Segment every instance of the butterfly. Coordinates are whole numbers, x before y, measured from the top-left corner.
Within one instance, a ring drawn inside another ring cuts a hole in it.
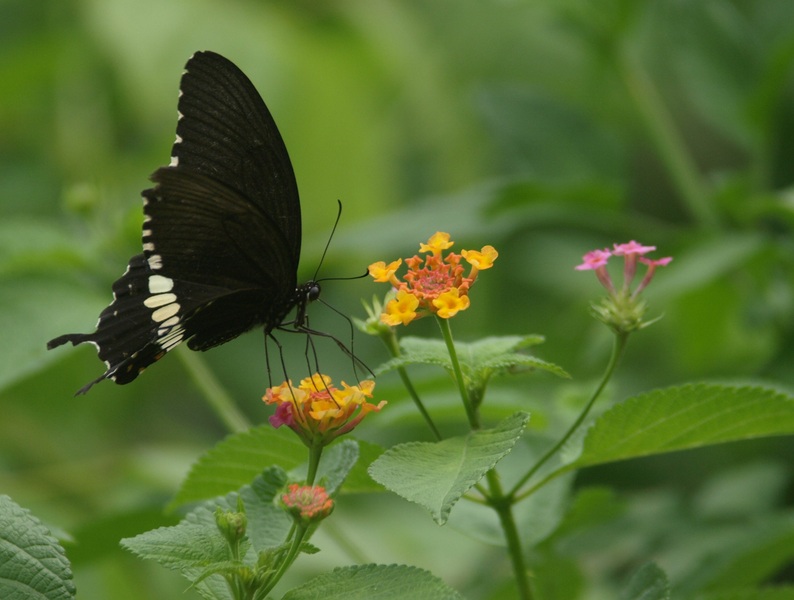
[[[235,64],[216,53],[201,50],[188,59],[180,84],[176,136],[169,165],[159,169],[150,177],[155,186],[142,192],[144,211],[141,253],[131,257],[125,273],[112,285],[113,302],[101,312],[94,334],[64,334],[48,342],[48,350],[66,343],[92,343],[108,369],[76,393],[83,394],[104,378],[126,385],[183,341],[192,350],[204,351],[224,343],[261,324],[266,335],[287,324],[311,334],[306,323],[306,305],[320,296],[320,285],[314,280],[297,285],[297,273],[301,244],[301,214],[297,184],[287,150],[271,114],[253,84]],[[292,322],[285,319],[294,308],[297,312]]]

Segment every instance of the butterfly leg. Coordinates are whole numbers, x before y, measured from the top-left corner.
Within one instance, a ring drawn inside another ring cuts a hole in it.
[[[265,332],[265,351],[266,365],[268,376],[269,386],[273,387],[271,366],[270,364],[268,344],[268,339],[272,340],[278,348],[279,360],[281,364],[284,381],[289,381],[289,376],[287,371],[283,353],[283,346],[275,336],[270,332]]]

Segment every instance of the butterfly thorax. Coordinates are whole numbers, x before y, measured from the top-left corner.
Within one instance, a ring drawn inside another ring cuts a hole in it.
[[[306,311],[309,304],[318,299],[321,293],[321,288],[318,282],[314,280],[310,280],[296,288],[294,297],[296,309],[296,316],[293,325],[295,329],[300,329],[306,326]]]

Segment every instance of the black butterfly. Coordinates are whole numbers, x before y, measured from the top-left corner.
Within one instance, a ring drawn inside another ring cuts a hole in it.
[[[196,52],[188,61],[181,79],[176,136],[170,164],[151,175],[156,186],[144,191],[143,252],[131,258],[125,274],[113,284],[113,301],[100,315],[95,334],[66,334],[49,341],[48,350],[69,342],[94,344],[107,367],[106,373],[77,391],[83,394],[94,384],[106,378],[125,385],[184,340],[192,350],[206,350],[226,342],[257,325],[264,325],[265,335],[286,324],[311,333],[305,325],[305,305],[319,297],[320,287],[314,279],[297,287],[297,272],[301,243],[301,213],[296,181],[286,148],[273,119],[253,84],[234,63],[213,52]],[[295,320],[285,322],[288,312],[297,307]]]

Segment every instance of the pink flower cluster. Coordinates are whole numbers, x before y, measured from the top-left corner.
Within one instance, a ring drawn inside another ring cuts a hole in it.
[[[656,246],[644,246],[633,240],[627,243],[613,245],[613,249],[593,250],[583,256],[583,263],[575,267],[576,270],[593,270],[601,283],[613,297],[617,292],[606,267],[609,258],[613,256],[624,256],[624,269],[622,293],[628,296],[631,284],[635,276],[638,262],[645,264],[648,268],[642,280],[635,290],[629,296],[634,299],[650,282],[657,267],[668,265],[672,260],[672,256],[654,260],[644,257],[643,255],[656,250]]]

